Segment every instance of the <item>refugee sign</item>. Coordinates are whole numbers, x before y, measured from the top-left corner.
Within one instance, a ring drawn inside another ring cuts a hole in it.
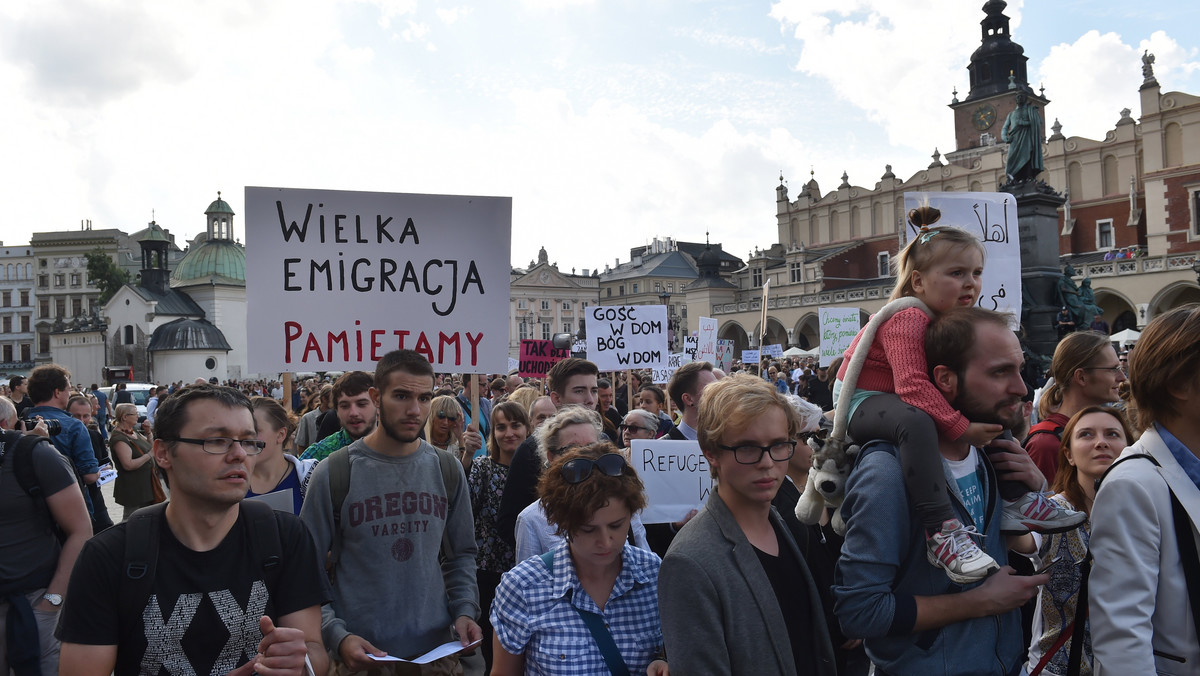
[[[835,358],[842,355],[849,347],[858,332],[860,323],[860,308],[826,307],[819,307],[820,341],[819,365],[824,367],[829,365]]]
[[[682,520],[690,510],[697,509],[703,505],[714,486],[713,480],[709,475],[709,465],[697,441],[678,441],[663,438],[651,440],[633,439],[631,445],[631,464],[643,482],[648,504],[641,514],[644,523],[672,523]]]
[[[498,372],[506,368],[508,350],[511,198],[246,187],[246,275],[248,359],[250,372],[270,372],[374,370],[376,360],[395,349],[410,348],[425,356],[437,370],[464,373]]]
[[[985,253],[981,288],[976,306],[1009,314],[1011,328],[1018,329],[1022,291],[1019,231],[1015,197],[1008,193],[959,192],[939,193],[905,192],[904,197],[905,213],[924,203],[936,208],[942,213],[933,226],[955,226],[975,236],[982,243]],[[917,232],[910,222],[902,230],[900,245],[902,249]]]
[[[634,369],[663,368],[666,364],[669,352],[668,341],[667,309],[665,305],[633,305],[629,306],[593,306],[586,309],[585,322],[588,358],[602,371]]]
[[[559,350],[554,348],[552,340],[536,340],[526,339],[520,341],[519,376],[524,377],[542,378],[547,376],[549,370],[556,363],[570,356],[570,351],[565,349]]]

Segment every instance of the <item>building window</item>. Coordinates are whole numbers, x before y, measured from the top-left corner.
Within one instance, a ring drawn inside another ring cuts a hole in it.
[[[568,321],[563,323],[562,333],[572,333],[573,327],[571,322]]]
[[[590,305],[589,301],[582,301],[581,306],[582,310],[586,310]]]
[[[77,317],[83,315],[82,308],[82,298],[72,298],[72,317]]]
[[[49,284],[49,275],[45,274],[38,275],[38,286],[43,289],[48,288]]]
[[[11,307],[11,291],[5,290],[0,295],[0,306],[5,307]]]
[[[569,301],[562,301],[561,309],[568,312],[572,310],[572,303]]]
[[[1193,221],[1192,230],[1194,236],[1200,236],[1200,189],[1196,189],[1192,194],[1192,215]]]
[[[517,302],[517,308],[520,309],[526,309],[527,305],[527,301],[524,299],[519,299]]]
[[[803,282],[802,262],[791,262],[789,268],[790,275],[789,278],[791,283],[798,283]]]
[[[660,282],[655,282],[654,285],[654,291],[657,293],[662,292],[662,283]]]
[[[20,303],[21,307],[26,307],[30,306],[30,294],[28,290],[20,290],[20,297],[21,301]]]
[[[29,315],[21,315],[20,320],[20,327],[21,332],[29,332],[30,330],[31,319]]]
[[[625,289],[624,285],[620,285],[618,288],[618,295],[622,295],[621,296],[625,295]]]
[[[49,299],[44,298],[39,300],[39,310],[38,317],[44,319],[49,318],[50,314],[50,304]]]
[[[752,287],[761,287],[763,284],[763,268],[753,268],[751,271],[751,283]]]
[[[878,257],[878,277],[890,277],[890,253],[885,251],[886,252],[879,252]]]
[[[666,291],[669,293],[674,291],[674,284],[671,282],[667,282],[666,285]]]
[[[547,322],[541,323],[542,340],[550,340],[552,336],[551,335],[551,324]]]
[[[1097,250],[1103,250],[1112,249],[1114,245],[1113,240],[1113,221],[1111,219],[1097,221],[1096,228],[1096,246]]]
[[[81,283],[81,277],[79,273],[71,273],[70,278],[70,285],[73,287],[79,287]]]
[[[550,310],[550,304],[549,300],[542,300],[541,303],[541,310],[547,311]]]
[[[606,288],[606,297],[611,297],[612,295],[612,289],[613,288],[610,287]]]
[[[38,337],[38,347],[39,353],[44,354],[49,353],[50,349],[50,337],[48,333],[40,333]]]
[[[131,325],[126,325],[123,330],[124,335],[124,339],[123,344],[128,345],[134,344],[134,327]]]
[[[55,301],[55,318],[66,318],[66,302],[64,298],[56,298]]]
[[[12,333],[12,316],[7,315],[2,318],[2,323],[4,333]]]
[[[519,336],[520,340],[525,340],[529,339],[529,329],[530,325],[522,321],[523,322],[519,322]]]
[[[7,363],[11,363],[13,360],[13,351],[11,345],[7,344],[3,346],[3,362]]]
[[[639,284],[637,283],[633,283],[632,288],[632,293],[635,294],[639,293]]]
[[[54,276],[54,284],[56,288],[65,286],[65,275],[62,273],[56,273]]]

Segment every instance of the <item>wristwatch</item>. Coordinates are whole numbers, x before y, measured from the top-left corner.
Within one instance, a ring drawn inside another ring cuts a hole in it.
[[[63,602],[63,597],[59,594],[50,593],[46,593],[41,597],[49,602],[52,606],[57,607],[61,606]]]

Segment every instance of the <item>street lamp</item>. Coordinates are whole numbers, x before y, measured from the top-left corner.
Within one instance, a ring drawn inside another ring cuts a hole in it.
[[[671,310],[670,301],[671,293],[663,291],[659,295],[661,303],[667,308],[668,316],[668,348],[670,352],[675,352],[675,338],[678,331],[679,323],[679,316]]]

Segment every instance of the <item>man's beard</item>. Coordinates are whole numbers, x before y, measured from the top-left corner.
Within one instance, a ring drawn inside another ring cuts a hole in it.
[[[419,440],[422,426],[418,426],[411,434],[406,434],[398,429],[398,424],[403,420],[403,416],[399,417],[393,421],[388,415],[382,403],[379,409],[378,417],[376,425],[382,429],[387,436],[395,441],[406,444]]]
[[[1006,399],[990,407],[983,402],[970,396],[964,388],[950,405],[965,416],[969,421],[982,423],[997,424],[1003,426],[1005,430],[1011,430],[1019,428],[1023,423],[1023,412],[1019,398]],[[1012,414],[1004,413],[1005,404],[1017,404],[1011,407]]]

